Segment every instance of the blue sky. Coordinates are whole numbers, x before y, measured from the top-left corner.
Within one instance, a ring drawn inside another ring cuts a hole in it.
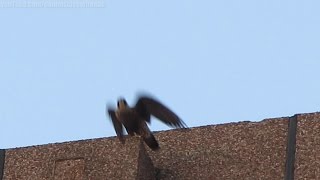
[[[190,127],[248,120],[257,121],[271,117],[291,116],[296,113],[319,111],[320,99],[320,70],[320,22],[320,2],[315,0],[301,1],[294,0],[234,1],[220,1],[204,0],[200,1],[180,0],[149,1],[145,0],[127,1],[114,1],[106,0],[103,8],[0,8],[1,25],[0,32],[0,148],[8,148],[92,138],[114,136],[115,132],[109,120],[105,115],[105,104],[115,104],[119,96],[125,96],[129,104],[135,104],[135,94],[142,91],[151,93],[178,114]],[[154,119],[150,127],[154,131],[171,129]]]

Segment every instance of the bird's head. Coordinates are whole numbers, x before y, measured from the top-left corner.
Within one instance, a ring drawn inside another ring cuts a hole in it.
[[[120,109],[127,108],[128,106],[128,105],[125,99],[123,98],[119,98],[118,102],[117,103],[117,107]]]

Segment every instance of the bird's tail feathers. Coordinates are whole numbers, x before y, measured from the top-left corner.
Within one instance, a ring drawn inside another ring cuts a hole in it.
[[[160,149],[159,145],[153,134],[149,134],[147,137],[143,137],[143,139],[148,146],[154,151],[158,150],[159,149]]]

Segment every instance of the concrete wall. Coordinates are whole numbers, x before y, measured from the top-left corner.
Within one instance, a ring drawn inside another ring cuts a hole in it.
[[[295,173],[295,179],[320,179],[320,113],[311,113],[309,114],[303,114],[298,116],[298,121],[296,150]]]
[[[12,149],[6,150],[4,177],[5,180],[18,180],[22,179],[31,180],[45,179],[60,180],[81,180],[90,179],[94,180],[105,179],[124,179],[133,180],[139,177],[154,177],[154,169],[151,160],[148,156],[144,147],[139,138],[133,138],[127,142],[127,146],[123,146],[114,138],[105,138],[103,139],[85,140],[81,141],[62,143],[52,144],[22,148]]]
[[[289,119],[291,123],[293,118],[281,118],[267,119],[260,122],[244,122],[215,125],[185,129],[156,132],[155,135],[159,142],[161,149],[155,153],[143,144],[139,137],[128,137],[124,146],[115,137],[51,144],[21,148],[7,149],[5,151],[3,179],[8,180],[24,179],[28,180],[49,179],[77,179],[89,180],[116,179],[155,179],[159,180],[170,179],[259,179],[287,179],[291,176],[297,179],[320,179],[320,113],[312,113],[293,116],[297,121],[297,130],[292,133],[289,127]],[[292,143],[288,143],[288,138],[296,137]],[[293,147],[295,151],[289,152],[288,147]],[[287,170],[292,162],[292,172]],[[289,155],[293,161],[288,161]]]
[[[155,136],[160,142],[162,148],[160,152],[154,152],[148,151],[158,171],[158,179],[164,179],[236,179],[283,179],[286,159],[287,129],[288,127],[288,118],[269,119],[258,123],[247,122],[226,124],[222,125],[201,127],[188,130],[161,132]]]

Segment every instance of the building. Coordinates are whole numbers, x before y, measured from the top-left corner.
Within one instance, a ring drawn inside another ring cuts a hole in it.
[[[161,149],[156,152],[151,151],[138,137],[131,137],[127,140],[125,146],[121,144],[116,137],[93,139],[26,147],[0,150],[0,180],[43,180],[92,180],[119,179],[174,180],[229,179],[320,179],[320,113],[309,113],[307,114],[300,114],[290,117],[267,119],[257,122],[244,122],[232,123],[166,131],[156,132],[155,135],[159,142]]]

